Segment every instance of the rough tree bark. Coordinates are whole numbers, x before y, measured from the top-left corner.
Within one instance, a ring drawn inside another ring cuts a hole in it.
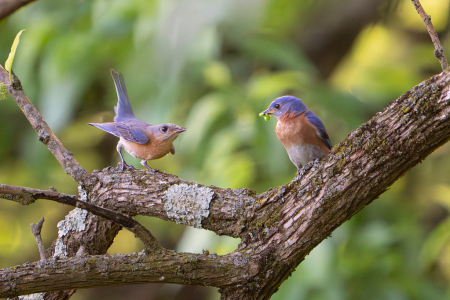
[[[446,70],[418,85],[391,103],[384,111],[377,114],[369,121],[351,132],[348,137],[333,148],[330,154],[309,164],[288,184],[257,194],[249,189],[225,189],[204,186],[155,170],[134,170],[121,173],[115,168],[107,168],[90,174],[79,168],[71,155],[65,155],[72,165],[65,170],[79,183],[80,197],[89,203],[132,216],[141,215],[151,216],[213,231],[218,234],[242,239],[238,249],[227,255],[182,253],[161,249],[128,255],[103,255],[120,229],[118,224],[76,208],[59,225],[59,237],[47,251],[47,261],[29,263],[0,270],[0,298],[42,292],[41,297],[45,299],[68,299],[75,289],[98,286],[158,282],[219,287],[223,299],[268,299],[313,248],[326,238],[339,226],[375,199],[401,176],[446,142],[450,136],[450,73]],[[26,97],[18,84],[7,87],[16,102]],[[31,201],[24,201],[25,191],[21,197],[19,193],[1,196],[27,205]],[[28,103],[24,112],[30,118],[39,118],[38,114]],[[0,68],[0,81],[8,83],[7,73]],[[51,131],[46,135],[47,146],[53,144]],[[55,157],[67,150],[57,147]],[[36,126],[40,131],[42,136],[43,126]]]

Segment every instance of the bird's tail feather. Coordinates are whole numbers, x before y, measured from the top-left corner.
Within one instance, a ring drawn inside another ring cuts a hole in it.
[[[107,123],[88,123],[89,125],[94,126],[109,133],[114,135],[118,137],[120,137],[120,135],[115,125],[116,125],[115,123],[111,122]]]
[[[124,80],[123,74],[112,69],[110,70],[114,81],[118,98],[118,104],[114,107],[116,114],[114,121],[116,122],[125,121],[130,119],[134,119],[134,115],[128,95]]]

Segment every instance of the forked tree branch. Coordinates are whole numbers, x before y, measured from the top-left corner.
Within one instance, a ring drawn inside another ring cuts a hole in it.
[[[400,97],[366,123],[351,132],[347,138],[332,149],[331,153],[319,161],[308,164],[292,182],[259,195],[250,190],[240,189],[236,190],[202,186],[156,170],[141,170],[119,173],[113,168],[95,172],[81,186],[86,192],[88,201],[100,206],[111,207],[131,215],[148,215],[208,229],[218,233],[242,238],[238,250],[223,256],[200,254],[177,253],[170,251],[155,255],[106,256],[64,258],[48,261],[44,269],[30,273],[30,264],[0,270],[0,297],[43,291],[70,289],[91,286],[86,269],[103,274],[96,282],[102,285],[123,283],[170,282],[191,285],[209,285],[219,287],[224,299],[268,299],[308,253],[339,226],[375,199],[403,174],[421,161],[450,138],[450,73],[445,71],[420,84]],[[89,228],[69,236],[66,241],[75,251],[81,247],[79,240],[92,234]],[[55,270],[64,270],[70,266],[80,266],[71,271],[72,279],[57,274]],[[87,241],[87,247],[93,247],[100,241]],[[46,281],[39,279],[43,271],[46,275]],[[117,272],[122,264],[125,272]],[[90,227],[94,220],[85,220]],[[107,240],[114,238],[109,234],[105,234]],[[201,204],[197,207],[194,199]],[[166,263],[168,268],[161,268]],[[52,282],[51,288],[47,283]]]

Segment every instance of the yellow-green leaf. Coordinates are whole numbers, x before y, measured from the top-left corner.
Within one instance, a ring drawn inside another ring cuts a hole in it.
[[[11,48],[11,52],[9,54],[8,58],[5,63],[5,68],[8,72],[10,75],[10,82],[11,80],[11,73],[12,65],[16,51],[18,44],[19,44],[20,36],[25,29],[23,30],[21,30],[16,36],[13,43]]]

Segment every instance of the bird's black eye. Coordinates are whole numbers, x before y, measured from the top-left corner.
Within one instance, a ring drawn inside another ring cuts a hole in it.
[[[280,107],[280,103],[279,105],[278,103],[274,105],[275,110],[276,109],[279,109]]]
[[[163,133],[167,132],[168,128],[167,126],[163,126],[162,125],[161,130]]]

